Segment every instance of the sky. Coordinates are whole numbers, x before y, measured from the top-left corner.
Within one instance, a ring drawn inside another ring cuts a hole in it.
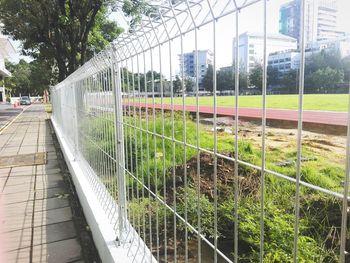
[[[232,64],[232,46],[233,38],[235,35],[235,15],[234,14],[218,19],[216,30],[216,62],[218,68]],[[263,1],[260,2],[242,10],[240,14],[239,30],[239,34],[246,31],[259,32],[263,32]],[[278,33],[279,25],[279,7],[283,4],[291,1],[289,0],[268,0],[267,29],[268,33]],[[348,17],[350,10],[350,0],[337,0],[338,10],[338,29],[347,33],[350,34],[350,20]],[[212,25],[208,25],[198,30],[198,45],[199,49],[208,49],[213,50],[213,40]],[[181,53],[180,50],[179,40],[175,40],[173,45],[172,56],[173,66],[176,72],[179,67],[178,54]],[[184,37],[184,52],[191,52],[194,48],[194,35],[190,33]],[[17,50],[17,54],[10,59],[11,61],[16,62],[22,57],[30,62],[30,58],[21,56],[20,53],[21,46],[19,41],[12,41]],[[125,19],[121,13],[113,13],[110,18],[117,21],[120,26],[126,27],[127,23]],[[163,57],[163,65],[170,62]],[[155,65],[156,68],[160,65]]]

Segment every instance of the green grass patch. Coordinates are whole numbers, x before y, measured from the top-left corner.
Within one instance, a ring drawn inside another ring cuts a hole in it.
[[[45,104],[45,111],[48,113],[52,113],[52,105],[50,104]]]
[[[348,96],[345,94],[304,94],[304,110],[336,111],[345,112],[348,108]],[[267,108],[280,109],[298,109],[298,95],[267,95]],[[248,108],[262,108],[262,96],[239,96],[239,107]],[[220,106],[235,107],[235,96],[217,96],[217,105]],[[199,104],[202,106],[213,106],[214,100],[212,96],[207,97],[199,97]],[[196,97],[185,97],[185,104],[190,105],[196,105]],[[176,97],[178,98],[174,98],[174,104],[182,104],[182,98]],[[171,103],[171,98],[163,98],[164,103]],[[160,99],[156,98],[156,103],[160,103]],[[147,102],[152,103],[151,98]]]

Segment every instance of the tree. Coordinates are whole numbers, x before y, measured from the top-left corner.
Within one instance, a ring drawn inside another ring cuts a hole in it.
[[[293,69],[291,69],[285,73],[284,72],[280,81],[281,86],[283,86],[285,90],[286,89],[288,94],[298,93],[298,89],[297,82],[298,84],[297,74],[297,70]]]
[[[274,67],[268,66],[267,69],[267,86],[276,86],[280,84],[279,73],[278,69]]]
[[[260,64],[256,64],[250,71],[249,76],[249,84],[254,86],[262,90],[262,85],[263,69],[261,65]]]
[[[45,60],[41,60],[37,59],[39,60],[35,60],[30,63],[30,85],[31,83],[30,92],[31,94],[40,95],[42,95],[45,89],[48,89],[50,85],[55,85],[57,82],[57,78],[58,72],[51,68],[52,62]]]
[[[42,95],[44,90],[49,88],[49,86],[55,84],[56,80],[56,73],[51,71],[51,68],[48,66],[50,63],[46,61],[35,60],[29,63],[24,60],[20,60],[18,64],[14,64],[6,61],[6,66],[12,74],[11,78],[5,78],[5,84],[9,93],[16,96],[23,95]]]
[[[234,88],[234,75],[233,70],[221,70],[217,72],[217,90],[221,91],[226,90],[233,90]]]
[[[12,77],[10,78],[6,78],[5,80],[5,84],[10,94],[13,95],[19,96],[20,94],[24,95],[28,95],[30,92],[30,76],[31,72],[29,63],[28,63],[24,60],[20,60],[18,64],[6,63],[6,66],[11,73],[12,73]]]
[[[309,93],[315,93],[313,92],[322,93],[334,93],[334,89],[335,89],[337,84],[343,81],[344,77],[343,71],[330,68],[331,67],[325,67],[327,68],[319,69],[307,77],[305,82],[307,83],[306,88],[306,92]]]
[[[35,58],[39,57],[48,61],[54,61],[58,68],[59,74],[58,79],[61,81],[68,75],[76,70],[78,66],[83,64],[94,51],[101,50],[105,45],[109,41],[117,35],[120,31],[115,24],[108,20],[107,15],[113,1],[105,0],[82,0],[78,1],[64,0],[0,0],[0,21],[4,23],[3,32],[11,36],[16,40],[22,41],[23,45],[23,52],[27,55],[31,55]]]
[[[212,65],[208,65],[208,68],[204,77],[202,81],[202,84],[205,90],[212,92],[213,92],[213,69]]]
[[[195,86],[196,84],[194,80],[190,77],[186,77],[185,80],[185,88],[187,92],[191,92],[195,91]]]
[[[345,82],[349,82],[350,80],[350,56],[348,56],[342,59],[342,67],[344,71],[344,80]]]
[[[182,89],[182,82],[179,76],[177,75],[176,74],[175,80],[173,82],[173,94],[179,93]]]
[[[306,58],[305,69],[305,75],[315,72],[319,69],[324,69],[328,67],[338,70],[341,70],[343,65],[342,64],[341,55],[338,49],[331,50],[327,50],[325,49],[320,52],[315,53]]]

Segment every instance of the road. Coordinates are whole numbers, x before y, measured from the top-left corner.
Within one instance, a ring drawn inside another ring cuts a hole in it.
[[[325,124],[339,126],[348,126],[347,113],[345,112],[317,111],[305,110],[307,111],[303,111],[303,123]],[[298,110],[276,109],[266,109],[266,116],[267,120],[280,120],[296,122],[298,121]],[[239,108],[238,112],[238,116],[243,118],[262,119],[262,109],[254,108]],[[217,115],[224,116],[236,116],[235,108],[229,107],[217,107]],[[210,106],[199,106],[199,113],[214,114],[214,107]],[[196,105],[185,105],[185,110],[189,112],[196,112]],[[137,106],[153,108],[153,104],[140,103],[135,103],[136,107]],[[178,111],[183,109],[183,105],[174,105],[174,110]],[[164,104],[163,108],[168,110],[172,109],[170,104]],[[154,108],[158,109],[162,108],[162,104],[154,104]]]
[[[23,110],[22,107],[20,107],[14,108],[13,105],[9,104],[1,104],[0,102],[0,131],[12,120]]]

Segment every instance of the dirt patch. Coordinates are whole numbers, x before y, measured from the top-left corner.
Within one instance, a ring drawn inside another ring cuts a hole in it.
[[[200,178],[197,174],[197,157],[191,158],[186,165],[187,169],[188,183],[192,184],[196,187],[200,186],[201,193],[207,196],[212,201],[214,197],[214,160],[213,156],[207,153],[200,153]],[[223,158],[217,157],[217,175],[216,179],[217,183],[217,188],[220,196],[226,197],[231,194],[234,186],[234,162]],[[238,177],[240,194],[245,196],[250,195],[255,195],[259,192],[260,179],[258,171],[240,166],[238,170]],[[183,187],[184,183],[182,179],[184,172],[184,166],[176,166],[176,173],[178,185]]]
[[[340,135],[323,134],[318,132],[307,131],[303,130],[302,133],[302,144],[311,150],[322,155],[327,155],[331,152],[338,156],[334,157],[327,157],[330,158],[334,158],[339,159],[339,156],[346,156],[345,155],[346,136]],[[297,129],[289,128],[282,128],[267,126],[266,129],[266,146],[270,149],[281,149],[295,147],[296,149],[297,137]],[[262,126],[255,123],[240,120],[238,134],[239,138],[249,140],[255,147],[261,148],[262,144]],[[234,125],[228,120],[225,121],[221,120],[221,123],[225,123],[228,125],[220,125],[226,133],[227,127],[235,134]],[[206,125],[202,123],[205,130],[212,131],[212,125]]]

